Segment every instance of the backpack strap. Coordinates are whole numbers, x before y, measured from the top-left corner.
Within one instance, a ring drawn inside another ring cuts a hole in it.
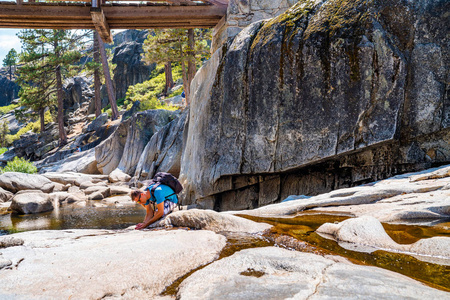
[[[148,201],[144,204],[147,205],[151,202],[153,202],[149,200],[152,198],[155,198],[156,201],[156,199],[154,195],[155,189],[162,183],[156,182],[155,183],[151,183],[150,186],[146,188],[146,189],[150,191],[151,195],[151,197],[147,200]],[[151,190],[149,187],[152,186]]]

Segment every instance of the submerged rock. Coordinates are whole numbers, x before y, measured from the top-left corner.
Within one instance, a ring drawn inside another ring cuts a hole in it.
[[[426,239],[422,239],[412,244],[399,244],[394,241],[390,237],[385,231],[381,223],[373,217],[367,216],[348,219],[337,224],[325,223],[317,229],[318,233],[325,237],[331,238],[337,241],[341,247],[354,251],[367,252],[371,253],[377,250],[381,250],[407,253],[414,256],[420,260],[428,261],[432,261],[433,257],[438,258],[440,264],[450,265],[450,237],[435,237]]]

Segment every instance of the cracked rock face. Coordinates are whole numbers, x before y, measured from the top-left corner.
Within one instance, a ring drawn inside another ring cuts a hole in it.
[[[181,299],[327,299],[336,298],[387,299],[398,298],[421,299],[448,299],[448,293],[433,289],[399,274],[373,267],[354,265],[333,256],[325,257],[273,247],[242,250],[231,256],[215,262],[196,272],[183,282],[177,295]]]
[[[219,57],[214,57],[194,81],[194,87],[200,87],[192,99],[189,132],[181,172],[187,180],[187,201],[210,201],[209,208],[226,210],[233,206],[243,210],[279,201],[290,194],[312,194],[386,178],[401,172],[421,169],[431,166],[432,162],[442,163],[450,161],[449,104],[446,95],[446,75],[448,51],[445,20],[449,5],[448,1],[369,1],[330,0],[326,1],[301,1],[285,13],[274,19],[252,24],[241,32]],[[274,194],[264,190],[268,183]],[[210,67],[210,74],[202,74]],[[210,82],[202,83],[208,77]]]
[[[109,174],[117,168],[127,174],[134,174],[142,152],[152,136],[170,122],[176,118],[176,113],[170,111],[160,110],[150,110],[137,113],[133,117],[121,122],[116,131],[107,139],[95,148],[95,157],[98,169],[102,174]]]

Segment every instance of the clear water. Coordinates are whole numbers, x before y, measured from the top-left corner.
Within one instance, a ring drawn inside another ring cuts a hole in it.
[[[64,206],[47,213],[31,214],[25,215],[7,214],[0,216],[0,235],[18,232],[34,230],[51,230],[74,229],[123,229],[141,222],[145,216],[145,210],[142,206],[133,204],[120,206],[115,205],[99,206],[99,201],[88,201],[86,206],[82,207],[71,205]]]
[[[316,229],[324,223],[340,222],[348,218],[348,216],[319,213],[304,213],[292,218],[259,218],[247,216],[241,216],[255,221],[268,223],[274,225],[270,231],[259,237],[251,236],[227,236],[227,245],[221,254],[221,258],[231,255],[237,251],[247,248],[262,247],[276,245],[299,251],[311,252],[321,255],[330,254],[342,256],[357,264],[376,266],[397,272],[420,281],[433,287],[450,292],[450,266],[421,261],[409,255],[384,251],[376,251],[372,253],[364,253],[347,250],[341,247],[334,241],[326,239],[315,233]],[[103,206],[97,201],[90,201],[83,207],[78,207],[74,205],[68,205],[47,213],[27,215],[16,215],[10,214],[0,215],[0,235],[32,230],[92,229],[123,229],[141,222],[145,216],[145,210],[139,205],[132,204],[120,206],[114,205]],[[450,236],[450,224],[447,219],[432,226],[383,224],[386,231],[397,243],[404,244],[413,243],[420,239],[436,236]],[[186,277],[182,277],[166,290],[165,294],[175,295],[179,284]]]

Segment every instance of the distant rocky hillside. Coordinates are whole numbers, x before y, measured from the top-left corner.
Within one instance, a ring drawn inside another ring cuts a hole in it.
[[[126,30],[114,36],[114,55],[112,61],[116,66],[113,81],[117,100],[125,97],[128,87],[148,80],[151,73],[155,68],[156,64],[147,65],[142,62],[141,55],[143,52],[142,45],[148,34],[148,31],[144,30]]]
[[[13,81],[9,80],[9,75],[5,68],[1,68],[0,71],[0,106],[5,106],[9,105],[12,101],[18,97],[19,87],[15,82],[13,77]]]

